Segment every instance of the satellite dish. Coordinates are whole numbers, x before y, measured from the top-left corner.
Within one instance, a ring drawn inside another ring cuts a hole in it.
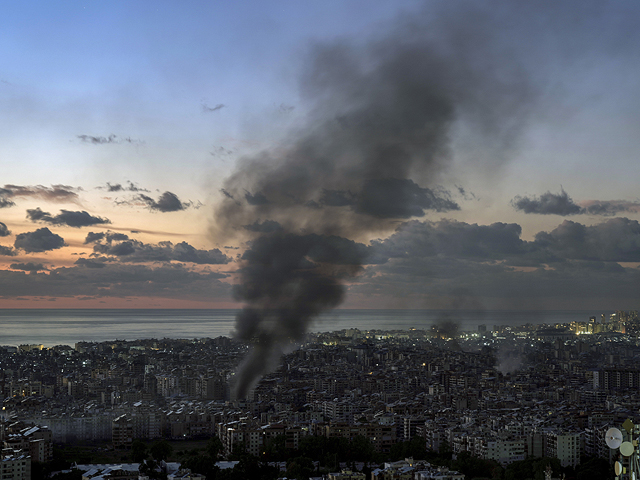
[[[623,441],[623,437],[621,431],[614,427],[606,431],[605,438],[606,444],[612,449],[617,449],[621,445]]]
[[[616,476],[619,476],[622,472],[622,466],[620,462],[618,461],[616,461],[614,467],[615,472]]]
[[[627,457],[632,455],[634,451],[634,447],[633,447],[632,443],[627,441],[628,442],[623,442],[620,446],[620,452],[623,456]]]

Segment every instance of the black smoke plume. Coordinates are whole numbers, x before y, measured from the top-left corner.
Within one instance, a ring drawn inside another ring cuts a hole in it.
[[[506,55],[504,45],[496,46],[491,37],[496,25],[471,11],[440,18],[419,14],[403,18],[366,44],[344,41],[312,46],[300,79],[301,95],[310,107],[307,119],[277,147],[240,159],[235,172],[222,184],[223,197],[215,212],[211,232],[219,242],[231,236],[250,241],[241,261],[236,298],[246,303],[237,318],[236,336],[254,342],[254,351],[239,369],[236,394],[242,398],[275,361],[288,340],[299,340],[315,316],[340,304],[345,294],[345,284],[368,263],[385,260],[369,257],[369,246],[348,239],[367,239],[393,231],[401,220],[461,209],[452,192],[438,184],[439,174],[451,163],[452,154],[451,139],[456,125],[490,139],[496,153],[510,149],[526,115],[532,92],[514,57]],[[492,157],[496,167],[504,158],[498,153]]]
[[[459,327],[458,322],[448,316],[444,316],[440,318],[432,325],[431,330],[432,335],[437,338],[450,340],[458,338],[459,333]]]
[[[242,399],[258,379],[275,365],[287,343],[298,341],[304,336],[311,321],[321,312],[339,305],[344,297],[344,287],[338,282],[341,275],[351,276],[367,256],[366,247],[344,238],[320,235],[278,234],[256,238],[242,256],[241,282],[235,289],[235,298],[248,304],[236,317],[235,336],[240,339],[253,342],[254,348],[241,367],[236,386],[236,395]]]

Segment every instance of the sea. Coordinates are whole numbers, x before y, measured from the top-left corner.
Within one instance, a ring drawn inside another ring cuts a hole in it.
[[[211,338],[222,336],[233,336],[235,317],[238,311],[233,309],[70,309],[0,309],[0,345],[43,344],[46,348],[58,345],[75,345],[78,341],[96,342],[155,338],[188,339]],[[478,325],[485,324],[488,331],[495,325],[553,324],[588,320],[590,316],[602,313],[579,310],[545,311],[504,311],[428,310],[353,309],[337,309],[322,314],[310,325],[309,332],[328,332],[354,328],[364,331],[375,330],[390,330],[429,329],[433,324],[446,320],[455,321],[461,331],[477,331]]]

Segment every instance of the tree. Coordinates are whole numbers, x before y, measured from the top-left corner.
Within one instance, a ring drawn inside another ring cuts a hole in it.
[[[606,459],[600,458],[592,458],[586,462],[580,464],[576,469],[576,474],[577,480],[587,480],[614,479],[614,470]]]
[[[373,458],[375,451],[374,447],[371,441],[366,437],[361,435],[357,435],[351,440],[350,445],[350,456],[349,460],[353,460],[366,462],[370,462]]]
[[[232,477],[235,480],[245,480],[249,479],[254,480],[271,480],[278,477],[278,471],[277,467],[272,467],[268,465],[261,464],[255,456],[246,455],[240,459],[238,464],[234,467]],[[224,469],[221,473],[226,471]]]
[[[292,477],[299,480],[307,480],[313,473],[314,469],[314,465],[312,459],[308,457],[296,457],[287,461],[287,476]]]
[[[544,474],[548,464],[552,467],[552,474],[556,476],[563,470],[559,460],[555,458],[543,457],[545,458],[528,458],[524,460],[514,462],[508,465],[505,471],[504,480],[523,480],[527,479],[540,480],[544,480]]]
[[[451,459],[452,451],[450,444],[445,440],[440,444],[439,448],[439,452],[438,450],[439,455],[445,459],[449,460]]]
[[[394,444],[391,449],[390,454],[391,459],[398,460],[410,457],[414,458],[416,460],[424,460],[427,455],[425,438],[418,436],[413,436],[411,440]],[[440,447],[440,456],[450,460],[451,456],[451,450],[445,440]]]
[[[169,442],[165,440],[161,440],[155,443],[151,446],[150,451],[153,458],[158,462],[165,460],[173,453],[173,448]]]
[[[36,461],[31,461],[31,480],[45,480],[48,476],[47,468],[48,464]]]
[[[229,456],[229,460],[240,460],[245,456],[249,455],[247,451],[246,446],[244,442],[235,442],[233,445],[232,452]]]
[[[473,456],[468,452],[465,451],[458,454],[456,460],[452,462],[452,469],[456,470],[464,474],[468,478],[499,478],[501,471],[496,467],[500,466],[494,461],[481,459]]]
[[[207,455],[198,455],[196,456],[191,456],[181,462],[181,468],[188,468],[192,473],[197,474],[205,475],[208,480],[217,479],[220,473],[220,468],[216,466],[214,461]]]
[[[136,439],[132,442],[131,449],[131,456],[134,463],[139,463],[146,459],[148,455],[148,447],[145,442],[138,439]]]
[[[264,448],[266,455],[265,457],[267,461],[280,461],[288,459],[289,453],[286,448],[286,436],[281,434],[276,436],[267,443]]]
[[[208,440],[206,447],[206,452],[211,458],[215,462],[223,450],[223,445],[220,439],[216,435]]]
[[[331,439],[331,440],[328,444],[330,451],[334,453],[334,457],[336,458],[338,462],[342,462],[347,460],[347,455],[349,451],[349,439],[342,437]]]

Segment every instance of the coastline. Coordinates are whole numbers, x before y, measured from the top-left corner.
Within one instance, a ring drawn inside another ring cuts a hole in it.
[[[80,341],[97,342],[119,339],[124,340],[155,338],[187,339],[231,336],[234,328],[236,309],[209,310],[205,309],[107,309],[103,310],[87,309],[0,309],[0,345],[41,344],[48,347],[59,345],[72,345]],[[384,310],[338,309],[323,314],[310,325],[309,331],[316,332],[336,331],[351,328],[362,330],[407,330],[411,328],[425,329],[440,321],[454,321],[462,331],[477,330],[479,325],[486,325],[489,330],[495,325],[512,325],[569,323],[573,321],[583,321],[601,312],[579,311],[474,311],[450,310],[406,310],[390,309]]]

